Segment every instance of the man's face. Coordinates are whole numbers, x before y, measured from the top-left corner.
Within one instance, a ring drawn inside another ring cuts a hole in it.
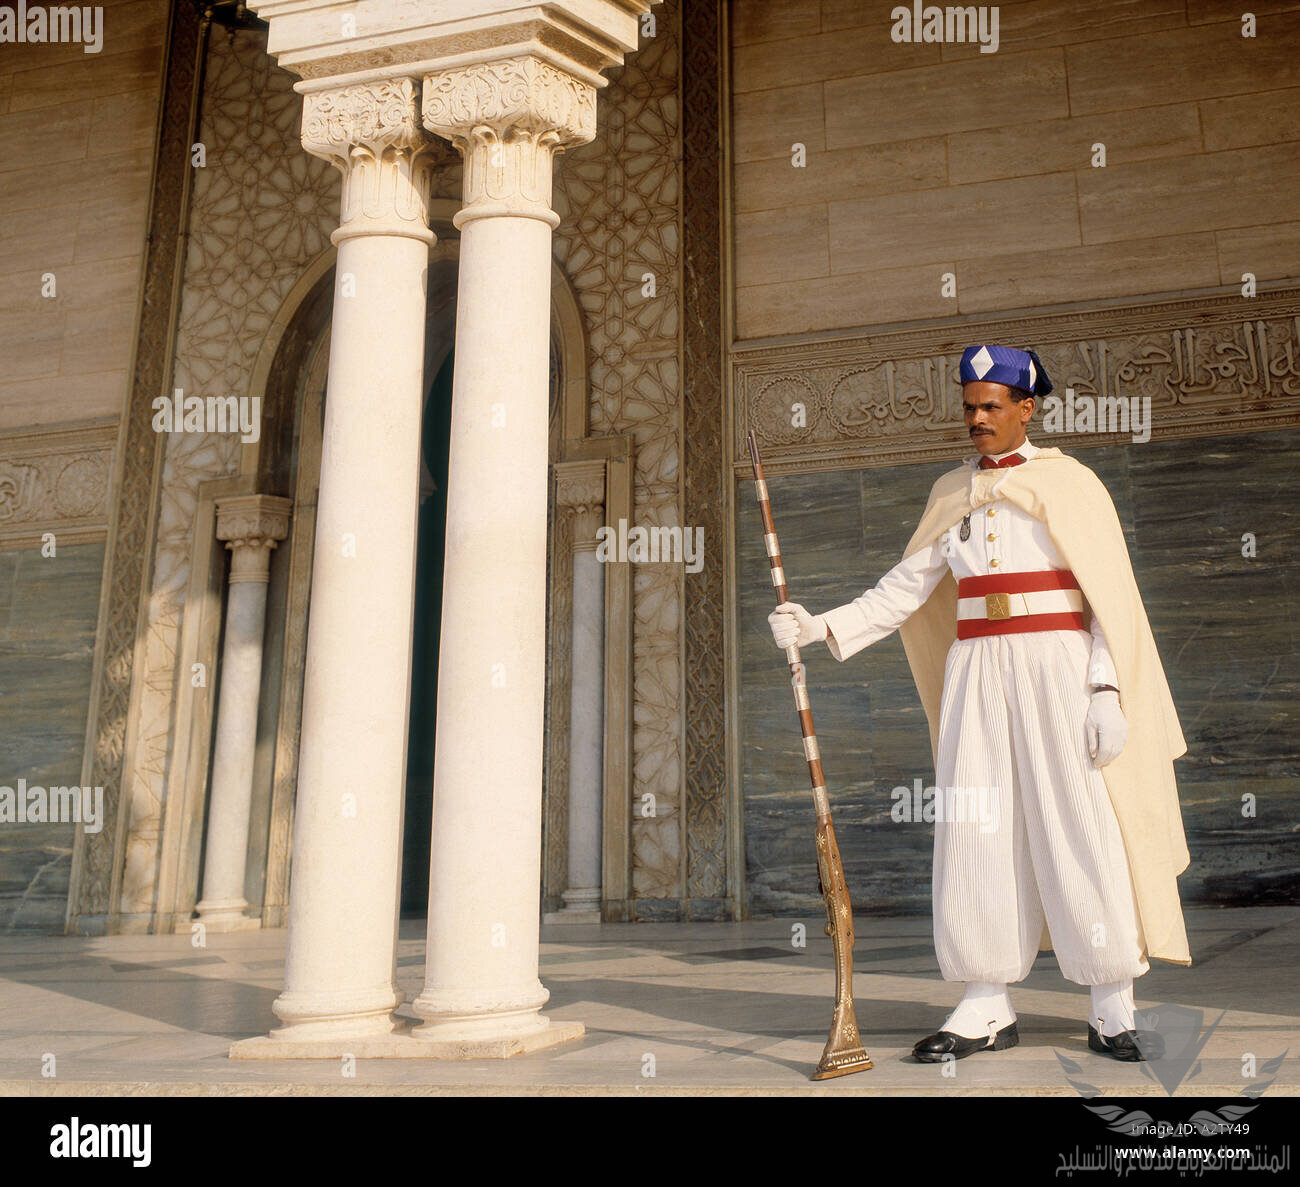
[[[963,405],[965,422],[973,443],[982,455],[996,455],[1015,449],[1026,440],[1025,428],[1033,413],[1035,402],[1031,396],[1018,401],[1011,398],[1011,389],[1005,385],[984,381],[974,381],[963,384]]]

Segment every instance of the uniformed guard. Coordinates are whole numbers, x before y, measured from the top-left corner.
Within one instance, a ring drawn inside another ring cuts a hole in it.
[[[963,352],[960,369],[965,423],[978,455],[938,479],[902,561],[857,599],[817,616],[795,603],[783,603],[769,618],[778,647],[824,641],[840,661],[899,629],[929,722],[937,784],[944,804],[972,803],[971,791],[992,792],[993,822],[940,812],[935,825],[933,883],[934,943],[944,979],[965,982],[965,994],[939,1030],[916,1043],[913,1056],[928,1063],[1017,1045],[1019,1033],[1007,986],[1026,978],[1040,949],[1053,949],[1065,978],[1090,988],[1088,1046],[1124,1061],[1158,1056],[1159,1036],[1135,1029],[1133,979],[1149,969],[1149,958],[1191,963],[1175,877],[1189,864],[1171,761],[1186,749],[1113,503],[1094,472],[1055,448],[1037,448],[1025,436],[1037,399],[1053,387],[1036,353],[995,345],[976,345]]]

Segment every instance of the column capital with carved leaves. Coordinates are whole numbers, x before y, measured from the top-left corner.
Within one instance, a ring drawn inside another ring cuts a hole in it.
[[[304,96],[301,139],[305,150],[333,164],[342,173],[341,224],[331,235],[332,242],[363,235],[406,236],[431,244],[435,239],[427,224],[427,207],[433,161],[433,144],[420,122],[418,85],[409,77],[364,83],[313,92]]]
[[[232,555],[229,580],[231,584],[248,581],[266,583],[269,579],[270,552],[287,536],[292,503],[290,499],[260,494],[224,497],[217,500],[216,537],[225,542]]]
[[[596,534],[605,521],[605,461],[601,459],[557,462],[554,467],[556,478],[556,505],[573,516],[572,547],[574,552],[595,551],[599,545]]]
[[[596,88],[590,83],[535,56],[525,54],[484,62],[477,62],[425,75],[421,110],[425,127],[451,141],[463,155],[465,207],[453,219],[458,228],[477,218],[507,216],[537,218],[554,228],[560,220],[551,208],[553,156],[559,150],[594,139],[596,128]]]

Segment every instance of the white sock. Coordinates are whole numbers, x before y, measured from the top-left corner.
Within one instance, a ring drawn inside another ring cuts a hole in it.
[[[990,1037],[1016,1019],[1005,983],[968,982],[962,999],[941,1028],[966,1038]]]
[[[1121,981],[1091,986],[1090,1023],[1102,1036],[1113,1037],[1124,1031],[1135,1029],[1135,1007],[1132,978]]]

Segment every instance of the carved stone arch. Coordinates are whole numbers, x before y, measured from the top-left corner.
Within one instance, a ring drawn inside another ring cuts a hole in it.
[[[327,339],[333,296],[336,248],[331,245],[320,253],[300,275],[275,314],[251,369],[246,396],[261,400],[263,430],[257,441],[241,445],[239,473],[263,476],[281,486],[284,482],[285,449],[292,441],[293,420],[302,394],[300,385],[309,365],[309,359],[322,345],[322,334]],[[289,495],[291,491],[278,489],[266,493]]]
[[[260,768],[250,841],[250,867],[259,867],[263,926],[282,926],[286,920],[308,607],[314,539],[314,514],[337,251],[329,246],[303,272],[277,311],[252,367],[246,394],[261,400],[263,429],[257,441],[241,445],[239,476],[250,488],[295,499],[290,535],[274,555],[259,736]],[[564,270],[552,262],[552,402],[550,433],[552,461],[599,457],[607,459],[607,511],[631,518],[631,438],[589,439],[588,339],[581,305]],[[605,880],[615,902],[605,917],[622,918],[620,903],[630,898],[631,858],[631,593],[628,566],[609,566],[606,594],[606,703],[614,727],[607,738],[605,774]],[[551,907],[566,884],[569,655],[570,628],[555,611],[571,610],[572,580],[566,523],[556,520],[552,495],[548,595],[547,758],[544,792],[544,874]],[[426,390],[453,348],[460,236],[451,221],[461,203],[433,198],[429,220],[438,238],[430,250],[426,342]],[[197,867],[188,880],[197,888]]]
[[[281,410],[302,392],[292,390],[292,377],[301,374],[304,352],[328,345],[329,311],[332,305],[336,250],[332,245],[320,254],[301,275],[278,309],[251,370],[247,396],[260,398],[264,418],[276,420],[256,442],[242,444],[239,473],[275,476],[281,471],[282,426]],[[553,261],[551,295],[553,353],[558,373],[558,396],[551,423],[559,429],[559,441],[577,441],[587,436],[589,391],[588,374],[588,341],[582,311],[574,289],[561,267]],[[430,251],[428,296],[430,307],[426,376],[436,374],[453,346],[455,277],[459,259],[459,236],[451,221],[461,203],[437,198],[430,200],[429,220],[438,237]],[[449,288],[451,300],[439,300]]]

